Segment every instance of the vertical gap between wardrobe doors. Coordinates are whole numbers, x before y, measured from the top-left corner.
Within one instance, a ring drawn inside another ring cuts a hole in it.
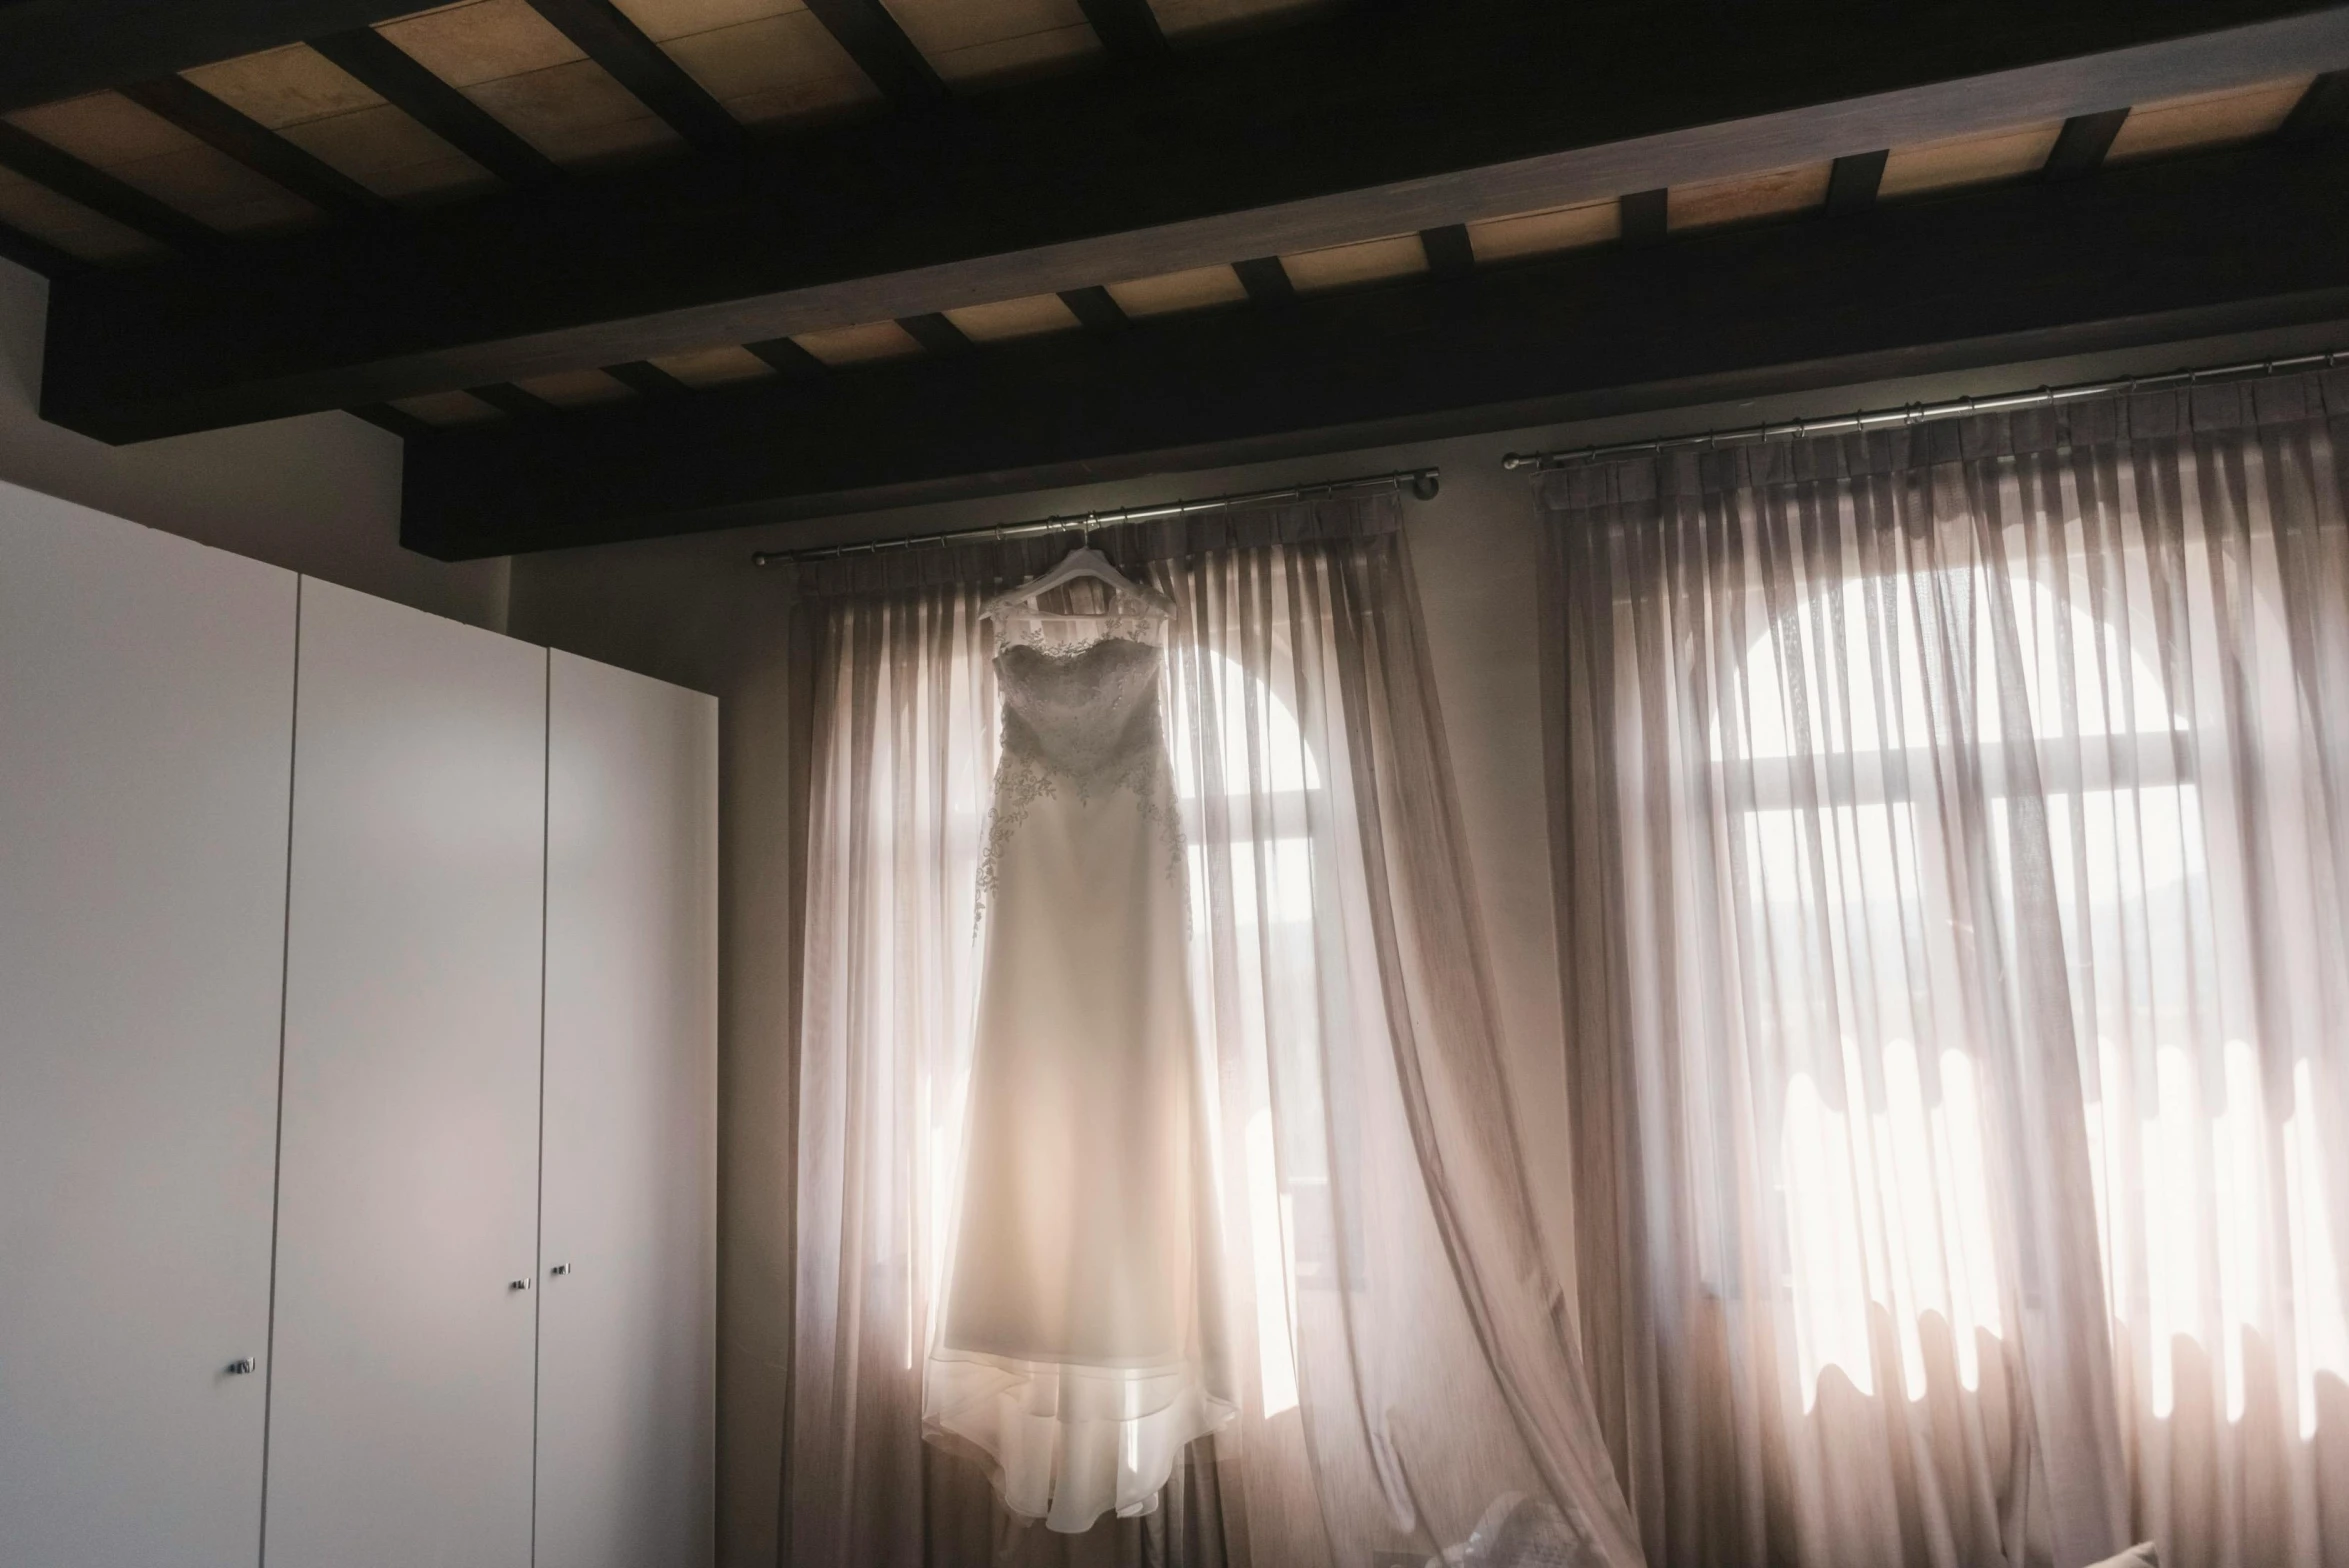
[[[274,1397],[274,1338],[282,1191],[283,1133],[287,1019],[290,988],[290,936],[296,790],[298,786],[299,697],[302,641],[302,614],[307,576],[296,574],[292,677],[290,683],[288,743],[288,782],[284,895],[281,904],[280,1020],[276,1103],[273,1109],[272,1215],[268,1289],[264,1338],[262,1467],[257,1528],[257,1563],[267,1561],[267,1496],[272,1469],[270,1445]]]
[[[542,649],[542,811],[540,1003],[540,1058],[536,1161],[537,1176],[533,1260],[533,1307],[532,1456],[530,1502],[530,1562],[536,1565],[543,1363],[545,1102],[547,1074],[547,981],[551,830],[552,649]]]

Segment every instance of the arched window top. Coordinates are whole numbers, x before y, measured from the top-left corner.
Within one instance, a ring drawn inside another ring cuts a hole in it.
[[[2091,614],[2084,583],[2061,597],[2043,582],[2017,571],[1993,595],[1978,573],[1955,571],[1851,580],[1812,591],[1795,611],[1765,621],[1748,646],[1714,724],[1713,758],[1770,761],[1823,754],[1857,755],[1923,748],[1961,734],[1971,741],[1996,745],[2008,732],[2006,704],[2021,699],[2020,729],[2041,740],[2070,737],[2086,740],[2163,734],[2184,727],[2130,617]],[[2001,617],[2011,615],[2015,663],[2003,664]]]
[[[1197,689],[1187,695],[1172,725],[1172,755],[1178,794],[1188,800],[1211,791],[1241,796],[1259,788],[1275,792],[1312,791],[1322,787],[1321,769],[1289,703],[1262,678],[1250,675],[1238,662],[1219,652],[1200,652],[1191,671]],[[1211,753],[1195,730],[1206,722],[1214,724],[1216,740]]]

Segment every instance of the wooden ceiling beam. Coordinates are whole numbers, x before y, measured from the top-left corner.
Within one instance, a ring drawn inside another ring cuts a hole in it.
[[[1249,258],[1233,263],[1233,269],[1250,299],[1258,305],[1279,307],[1293,302],[1298,295],[1293,282],[1277,255]]]
[[[1084,326],[1096,331],[1111,332],[1122,330],[1132,320],[1105,287],[1095,286],[1060,291],[1058,296]]]
[[[1464,276],[1473,271],[1476,264],[1472,240],[1465,224],[1451,224],[1421,230],[1419,238],[1431,272],[1440,277]]]
[[[2066,119],[2042,168],[2043,177],[2055,180],[2078,178],[2098,171],[2130,111],[2128,107],[2071,116]]]
[[[527,428],[451,430],[409,445],[402,536],[412,548],[451,558],[650,536],[1521,426],[2239,331],[2339,322],[2349,311],[2349,136],[2306,147],[2267,146],[2136,164],[2070,183],[2033,182],[1850,213],[1673,235],[1652,247],[1602,246],[1476,274],[1308,296],[1277,312],[1229,311],[1138,321],[1119,334],[1066,333],[945,360],[903,360],[795,384],[773,381],[633,407],[605,406]]]
[[[435,433],[435,428],[427,422],[388,404],[357,406],[346,411],[359,419],[406,440],[412,440],[427,437]]]
[[[5,223],[0,223],[0,256],[47,277],[53,278],[80,270],[87,264],[41,239]]]
[[[395,211],[395,204],[182,77],[174,75],[122,86],[122,95],[326,212],[347,217],[379,216]]]
[[[2349,70],[2336,70],[2317,75],[2296,104],[2279,134],[2290,140],[2309,139],[2349,125]]]
[[[1798,0],[1722,13],[1715,0],[1461,0],[1445,7],[1367,1],[1285,30],[1175,52],[1160,70],[1079,74],[943,103],[924,113],[840,122],[763,142],[744,157],[670,162],[452,206],[363,239],[328,229],[233,257],[67,280],[53,300],[48,417],[105,440],[145,437],[890,319],[1618,196],[2349,64],[2349,2],[2202,0],[2189,8],[2120,0],[1918,0],[1894,14],[1872,0]]]
[[[0,113],[158,77],[312,37],[364,26],[427,8],[417,0],[9,0],[0,6]]]
[[[363,27],[309,38],[308,46],[495,176],[511,185],[530,186],[560,178],[561,166],[375,30]]]
[[[198,253],[226,243],[223,235],[181,211],[47,143],[11,123],[0,121],[0,164],[163,245]]]
[[[746,350],[783,375],[797,379],[819,379],[829,373],[829,367],[813,353],[788,336],[753,342],[743,345]]]
[[[887,100],[902,108],[921,108],[943,104],[951,95],[944,81],[879,0],[808,0],[808,8]]]
[[[1080,0],[1080,5],[1095,34],[1112,56],[1128,61],[1150,61],[1163,59],[1170,50],[1150,0]]]
[[[1662,240],[1668,232],[1669,212],[1669,193],[1667,188],[1658,187],[1624,194],[1619,198],[1620,234],[1625,243],[1636,245],[1651,244]]]
[[[742,150],[748,137],[742,125],[693,77],[609,0],[528,0],[532,7],[689,143],[704,153],[731,156]]]
[[[1831,166],[1829,184],[1824,206],[1828,213],[1837,215],[1866,209],[1876,201],[1889,156],[1887,148],[1874,151],[1837,157]]]
[[[644,361],[632,361],[603,367],[606,373],[643,397],[664,397],[682,394],[690,390],[687,384],[657,365]]]

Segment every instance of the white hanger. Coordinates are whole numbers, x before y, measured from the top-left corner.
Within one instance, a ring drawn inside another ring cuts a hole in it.
[[[1175,610],[1172,601],[1157,591],[1135,583],[1123,575],[1101,554],[1086,544],[1074,549],[1052,568],[989,601],[979,612],[981,618],[992,618],[1008,610],[1020,609],[1042,620],[1095,620],[1100,616],[1037,615],[1030,607],[1044,593],[1081,576],[1103,582],[1121,596],[1138,602],[1150,618],[1171,618]]]

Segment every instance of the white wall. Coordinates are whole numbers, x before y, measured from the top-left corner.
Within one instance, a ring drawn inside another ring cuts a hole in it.
[[[450,565],[404,551],[397,542],[402,446],[395,437],[344,413],[327,413],[116,448],[41,421],[37,413],[49,284],[38,275],[0,259],[0,478],[134,521],[492,630],[505,625],[508,567],[504,559]]]

